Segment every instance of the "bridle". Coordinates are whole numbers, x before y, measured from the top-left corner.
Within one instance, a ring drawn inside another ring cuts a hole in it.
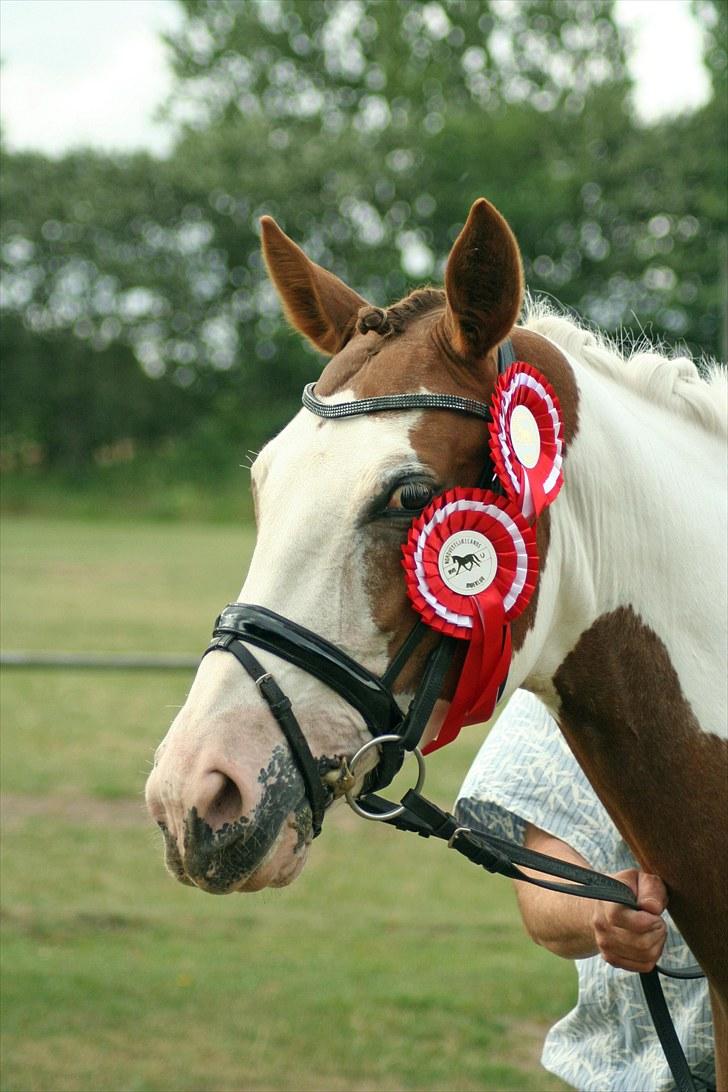
[[[311,812],[313,837],[320,835],[325,812],[336,797],[343,794],[357,813],[366,818],[383,821],[425,837],[445,838],[449,846],[486,870],[554,890],[636,907],[636,899],[630,888],[611,877],[537,853],[493,835],[459,826],[455,818],[419,794],[425,771],[419,745],[461,641],[442,634],[427,658],[421,680],[406,712],[398,704],[391,689],[426,633],[432,630],[419,618],[381,677],[376,675],[333,643],[297,623],[260,605],[235,603],[227,605],[215,621],[213,640],[203,654],[221,650],[232,654],[255,683],[280,728],[303,780]],[[293,712],[291,701],[247,646],[260,648],[316,677],[359,713],[372,737],[350,758],[315,758]],[[330,404],[317,398],[313,382],[305,387],[301,401],[307,410],[327,420],[366,414],[417,409],[442,409],[490,420],[490,406],[472,399],[443,394],[405,393]],[[695,1085],[666,1006],[658,972],[682,979],[702,976],[699,966],[676,971],[657,968],[640,977],[650,1014],[679,1092],[695,1092]],[[414,753],[420,770],[416,784],[395,807],[375,794],[392,782],[408,751]],[[366,774],[358,799],[352,794],[357,780],[355,767],[369,750],[380,752],[375,767]],[[516,358],[509,338],[498,347],[497,372],[501,376]],[[500,492],[498,478],[488,457],[477,485]],[[521,865],[564,880],[567,884],[537,878],[522,871]]]
[[[215,622],[212,641],[203,655],[216,651],[231,652],[253,680],[284,735],[304,783],[312,817],[313,836],[320,834],[326,809],[343,790],[352,804],[356,802],[348,791],[354,779],[351,768],[345,761],[314,757],[292,709],[292,702],[246,646],[252,644],[311,674],[335,692],[360,714],[373,738],[354,757],[358,759],[376,744],[380,753],[376,767],[366,777],[360,800],[389,785],[402,765],[406,752],[415,752],[419,760],[419,744],[461,641],[443,634],[429,654],[419,685],[405,713],[398,704],[391,688],[426,633],[432,632],[422,619],[418,620],[380,678],[333,643],[287,618],[259,605],[234,603],[226,606]],[[490,407],[484,402],[448,394],[408,393],[333,403],[319,400],[313,382],[305,387],[301,401],[306,409],[322,418],[335,419],[374,413],[423,409],[446,410],[490,420]],[[499,376],[516,360],[510,338],[498,347],[497,364]],[[478,484],[494,486],[497,482],[488,458]],[[326,776],[333,768],[341,770],[339,785],[334,789]],[[356,804],[355,811],[368,818],[381,819],[382,815]]]

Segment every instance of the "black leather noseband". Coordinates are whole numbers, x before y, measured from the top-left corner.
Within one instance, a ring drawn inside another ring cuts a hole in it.
[[[325,810],[333,797],[322,779],[322,766],[313,755],[293,711],[290,699],[283,693],[273,677],[248,650],[243,642],[263,649],[316,677],[356,709],[373,736],[397,733],[405,717],[391,692],[379,678],[340,649],[317,634],[266,608],[257,605],[236,603],[226,606],[215,622],[213,640],[203,655],[216,651],[232,652],[255,683],[281,729],[303,778],[311,811],[314,838],[320,833]],[[378,777],[377,788],[390,783],[402,764],[404,753],[402,746],[384,748],[378,768],[382,774],[381,786]]]
[[[234,632],[219,629],[218,625],[230,607],[218,618],[213,634],[216,638],[206,650],[203,657],[213,650],[227,651],[234,655],[244,669],[255,683],[280,727],[303,779],[306,795],[311,811],[314,837],[320,832],[325,810],[330,800],[321,777],[321,771],[311,752],[304,735],[292,710],[292,703],[280,688],[273,677],[237,638]]]
[[[402,721],[403,715],[392,695],[379,678],[339,648],[317,634],[266,608],[250,604],[231,604],[224,609],[215,626],[215,635],[227,635],[256,646],[274,654],[317,678],[335,691],[359,712],[372,733],[392,733]]]

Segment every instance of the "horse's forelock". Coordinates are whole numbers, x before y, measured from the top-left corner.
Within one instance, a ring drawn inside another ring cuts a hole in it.
[[[444,309],[446,300],[444,290],[427,286],[415,290],[399,301],[386,308],[372,307],[362,308],[359,313],[356,327],[357,333],[366,334],[372,331],[384,337],[403,333],[413,321],[432,311]]]
[[[443,289],[426,286],[415,290],[410,294],[388,308],[386,312],[388,320],[394,332],[401,333],[410,323],[423,315],[436,310],[444,309],[446,301],[445,293]]]

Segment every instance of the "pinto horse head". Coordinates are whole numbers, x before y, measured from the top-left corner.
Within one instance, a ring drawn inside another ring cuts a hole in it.
[[[381,413],[344,420],[324,420],[303,409],[260,453],[251,470],[257,523],[257,544],[239,599],[271,609],[325,637],[375,673],[381,672],[414,623],[401,570],[401,545],[413,518],[434,495],[453,485],[474,485],[482,469],[487,440],[483,422],[440,411]],[[269,217],[261,222],[266,263],[289,322],[330,358],[316,385],[317,398],[334,402],[404,392],[449,393],[487,401],[495,380],[497,347],[512,331],[522,304],[523,282],[519,250],[510,228],[492,205],[483,199],[475,203],[447,261],[445,290],[423,289],[385,310],[372,305],[309,258]],[[231,657],[213,652],[203,660],[187,700],[160,748],[146,792],[151,810],[166,832],[168,864],[179,878],[217,892],[288,883],[302,868],[310,838],[310,815],[302,784],[277,725],[253,684]],[[293,701],[296,715],[314,756],[350,755],[371,736],[359,715],[320,681],[262,651],[259,659]],[[426,640],[397,681],[397,699],[406,705],[417,682],[429,644]]]
[[[290,323],[330,358],[316,385],[316,398],[328,404],[418,391],[489,401],[496,382],[498,344],[510,337],[517,358],[538,368],[557,393],[563,417],[565,487],[537,524],[540,575],[535,594],[512,628],[513,656],[505,699],[522,683],[548,703],[592,782],[643,864],[667,879],[675,918],[703,963],[728,965],[725,940],[694,904],[695,870],[706,878],[705,906],[713,899],[727,915],[724,875],[715,864],[724,851],[726,747],[725,702],[725,425],[717,405],[725,380],[700,380],[692,363],[645,352],[626,363],[614,348],[568,319],[537,314],[516,327],[523,296],[521,261],[514,235],[498,211],[483,198],[475,203],[447,261],[444,290],[422,289],[386,309],[374,306],[311,260],[267,217],[262,222],[264,257]],[[426,407],[332,419],[302,409],[256,458],[252,475],[258,542],[238,601],[258,604],[321,636],[380,676],[415,622],[401,570],[402,546],[412,521],[435,496],[453,487],[477,484],[488,448],[484,421]],[[169,867],[180,880],[219,894],[287,884],[300,872],[312,837],[311,812],[301,776],[268,705],[234,658],[215,650],[203,659],[186,702],[161,745],[146,790],[150,811],[164,829]],[[314,758],[350,756],[372,736],[358,711],[311,674],[267,651],[254,651],[291,701]],[[434,633],[419,646],[395,681],[395,699],[406,709],[435,638]],[[462,657],[453,664],[424,739],[436,735],[457,682]],[[695,845],[703,845],[703,865],[695,865]],[[696,811],[695,782],[705,785]]]

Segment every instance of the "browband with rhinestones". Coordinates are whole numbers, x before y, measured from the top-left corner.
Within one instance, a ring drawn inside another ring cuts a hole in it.
[[[408,393],[382,396],[339,403],[326,403],[317,398],[314,389],[316,383],[309,383],[303,388],[302,403],[305,408],[323,418],[341,418],[383,411],[399,411],[411,409],[445,409],[470,415],[485,420],[491,420],[490,405],[473,399],[448,394]],[[497,357],[497,373],[501,376],[516,359],[511,339],[508,338],[498,346]]]
[[[302,403],[305,408],[323,418],[341,418],[383,411],[392,411],[414,409],[442,409],[456,411],[486,420],[490,420],[490,410],[488,405],[477,400],[446,394],[409,393],[375,397],[339,403],[326,403],[317,398],[314,391],[315,383],[310,383],[305,386],[302,397]]]

